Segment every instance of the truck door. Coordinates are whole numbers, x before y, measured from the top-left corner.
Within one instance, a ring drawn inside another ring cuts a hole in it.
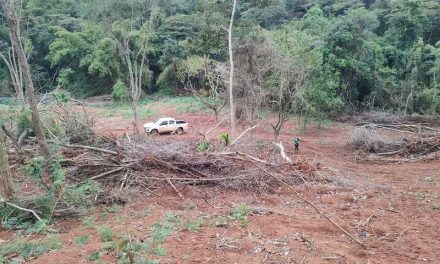
[[[168,121],[163,121],[159,124],[159,128],[158,128],[160,133],[168,132]]]
[[[176,125],[174,120],[169,120],[168,131],[170,132],[174,132],[176,129]]]

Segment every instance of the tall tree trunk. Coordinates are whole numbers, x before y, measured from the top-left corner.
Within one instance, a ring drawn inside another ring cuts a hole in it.
[[[132,123],[134,130],[135,133],[138,137],[140,134],[140,132],[138,126],[138,116],[137,105],[137,101],[132,100],[133,119]]]
[[[0,190],[3,196],[7,199],[8,199],[12,198],[14,191],[12,177],[9,167],[8,158],[6,150],[5,137],[2,129],[0,129]]]
[[[42,151],[47,163],[50,159],[50,154],[46,143],[46,139],[43,131],[41,125],[40,117],[37,106],[37,102],[33,83],[29,64],[22,45],[20,38],[20,31],[19,20],[16,12],[11,4],[10,0],[0,0],[0,5],[4,12],[10,31],[11,42],[17,54],[18,63],[20,68],[23,69],[23,77],[27,91],[29,102],[32,112],[32,116],[35,132],[38,139],[39,144],[42,150]]]
[[[228,34],[229,34],[229,48],[230,70],[230,75],[229,92],[230,114],[230,119],[232,134],[232,136],[235,136],[236,132],[235,112],[234,97],[233,91],[234,69],[233,53],[232,44],[232,32],[234,19],[236,8],[237,0],[233,0],[233,8],[232,10],[230,22]]]

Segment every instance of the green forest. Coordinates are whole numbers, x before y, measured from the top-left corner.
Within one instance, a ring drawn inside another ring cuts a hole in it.
[[[271,106],[274,90],[285,81],[295,87],[296,95],[283,97],[292,108],[292,112],[308,115],[322,115],[369,110],[387,111],[403,114],[431,114],[440,112],[440,1],[434,0],[238,0],[232,32],[233,56],[235,63],[235,95],[238,105]],[[228,28],[231,17],[232,0],[26,0],[21,3],[21,37],[30,63],[33,81],[40,95],[61,87],[80,99],[110,93],[115,100],[129,100],[126,87],[131,87],[130,75],[138,73],[141,80],[140,85],[142,96],[159,95],[175,95],[188,93],[188,88],[208,92],[215,85],[216,93],[225,100],[228,78],[223,78],[223,72],[228,72]],[[6,63],[11,47],[8,27],[2,18],[0,29],[0,50],[4,56],[0,66],[0,97],[14,94],[12,75]],[[237,109],[252,116],[253,109]],[[126,60],[130,60],[135,69],[129,68]]]

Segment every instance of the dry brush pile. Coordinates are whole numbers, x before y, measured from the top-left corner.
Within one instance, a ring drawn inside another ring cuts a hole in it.
[[[97,180],[109,188],[129,189],[131,187],[142,187],[147,190],[153,190],[164,185],[170,185],[181,195],[174,184],[205,185],[218,185],[235,189],[252,189],[265,190],[279,184],[276,179],[264,172],[269,171],[290,184],[321,180],[318,176],[316,166],[305,160],[298,161],[291,164],[284,161],[274,148],[264,159],[232,149],[222,147],[215,151],[203,152],[196,149],[197,142],[166,142],[153,139],[142,139],[135,142],[124,142],[103,146],[96,147],[80,145],[69,145],[63,149],[63,154],[67,157],[65,165],[69,172],[69,178],[75,181]]]
[[[357,159],[363,160],[382,161],[409,161],[438,159],[440,156],[440,129],[431,127],[426,124],[404,124],[400,123],[388,124],[358,123],[351,133],[349,145],[358,151]]]

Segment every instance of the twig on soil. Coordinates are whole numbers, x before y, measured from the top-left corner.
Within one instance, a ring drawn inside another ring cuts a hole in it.
[[[396,243],[398,243],[405,232],[412,229],[416,230],[417,229],[413,228],[409,227],[411,228],[407,228],[402,231],[399,236],[396,240]]]
[[[14,204],[6,201],[3,197],[0,196],[0,203],[4,203],[5,204],[13,207],[22,211],[29,212],[33,214],[38,221],[42,221],[42,220],[37,213],[33,210],[24,208]]]
[[[307,255],[308,254],[305,254],[300,263],[301,264],[305,263],[305,262]]]
[[[294,162],[286,155],[284,146],[283,146],[281,141],[278,143],[272,143],[280,149],[280,153],[282,158],[286,161],[290,163]]]
[[[286,186],[289,190],[293,191],[295,196],[306,203],[310,205],[313,209],[330,222],[339,229],[345,234],[350,237],[350,238],[364,249],[367,249],[367,246],[361,242],[352,235],[338,224],[335,222],[320,210],[311,202],[301,196],[295,189],[275,175],[268,171],[260,165],[253,162],[255,166],[256,166],[268,175],[274,178],[281,183]]]
[[[416,183],[414,185],[409,188],[409,192],[410,191],[417,186],[417,185],[419,181],[419,177],[417,177]]]
[[[342,258],[338,256],[329,256],[327,257],[322,257],[323,260],[337,260]]]
[[[183,195],[181,193],[174,185],[170,179],[169,177],[168,179],[167,179],[172,188],[173,188],[182,200],[183,200],[185,199]]]
[[[92,177],[87,180],[96,180],[109,175],[120,171],[126,169],[126,168],[131,166],[137,163],[135,162],[133,162],[124,166],[122,166],[113,170],[109,171],[103,173]]]
[[[374,213],[372,213],[367,219],[359,221],[358,225],[356,226],[360,227],[360,226],[364,227],[369,224],[371,220],[374,215]]]
[[[117,152],[101,148],[98,148],[90,146],[80,145],[63,144],[64,147],[71,148],[80,148],[90,150],[96,151],[109,154],[116,156],[117,154]]]

